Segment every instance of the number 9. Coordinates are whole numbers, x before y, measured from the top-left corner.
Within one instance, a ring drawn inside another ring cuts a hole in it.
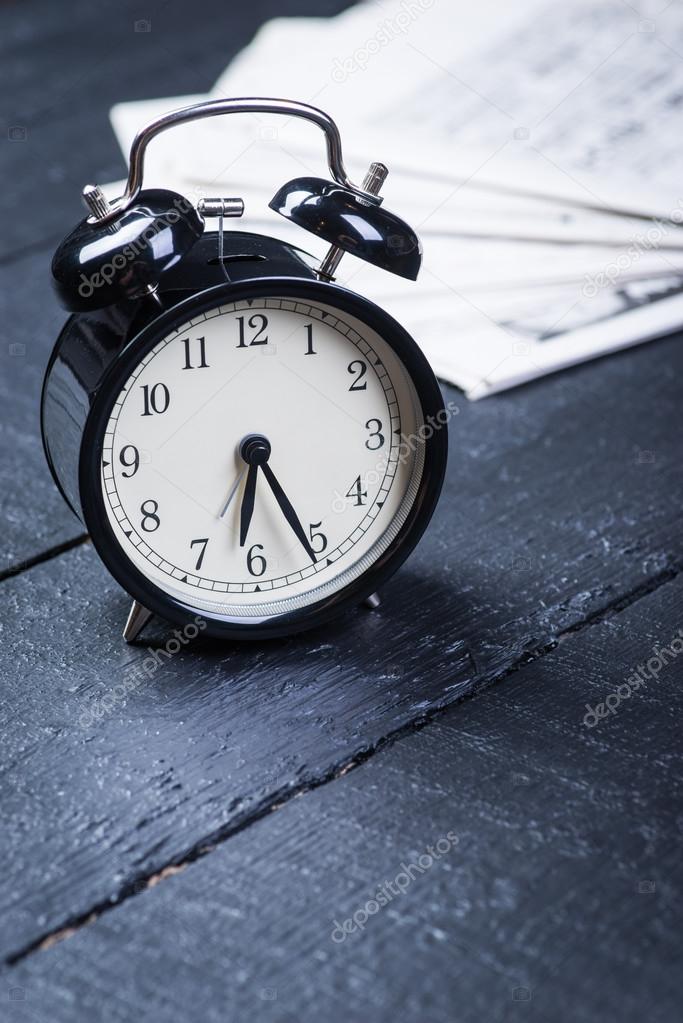
[[[129,478],[135,475],[139,467],[140,461],[139,451],[134,445],[125,445],[120,452],[119,459],[122,465],[127,468],[132,468],[132,472],[122,472],[122,477]],[[125,454],[132,451],[132,457]]]

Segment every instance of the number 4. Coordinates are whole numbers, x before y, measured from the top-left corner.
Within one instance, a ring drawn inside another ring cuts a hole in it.
[[[361,506],[366,503],[364,498],[367,498],[367,491],[363,491],[360,476],[358,476],[345,496],[356,499],[354,502],[356,506]]]

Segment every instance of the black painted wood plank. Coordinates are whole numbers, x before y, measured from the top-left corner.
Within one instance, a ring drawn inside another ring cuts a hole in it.
[[[255,0],[248,4],[227,4],[222,0],[197,0],[190,6],[182,0],[149,0],[142,6],[118,0],[72,0],[67,7],[52,0],[33,0],[19,4],[0,6],[0,168],[3,187],[0,197],[0,216],[3,226],[0,249],[2,259],[43,239],[61,237],[83,215],[79,197],[84,184],[92,180],[103,182],[125,176],[125,165],[108,122],[109,108],[119,101],[205,92],[266,19],[284,14],[329,16],[349,5],[343,0],[289,0],[285,12],[278,0]],[[136,31],[136,22],[149,22],[150,31]]]
[[[289,1021],[365,1019],[435,1023],[525,1020],[601,1023],[612,1019],[669,1023],[678,1018],[683,985],[680,963],[680,905],[683,877],[679,851],[683,804],[679,727],[683,704],[683,578],[574,636],[503,684],[451,710],[416,734],[403,738],[354,771],[272,813],[173,876],[140,893],[49,950],[40,950],[6,973],[5,984],[19,991],[13,1020],[94,1020],[240,1020]],[[660,670],[590,729],[584,725],[587,703],[594,707],[622,688],[640,664],[654,672],[653,649],[670,648],[674,640],[678,651],[660,656]]]
[[[119,898],[135,882],[249,819],[299,788],[317,783],[394,733],[551,646],[559,636],[676,572],[680,548],[681,472],[673,423],[679,407],[682,349],[675,338],[548,379],[513,394],[462,407],[453,422],[451,464],[437,519],[410,561],[386,589],[380,613],[359,610],[328,629],[295,639],[252,647],[197,644],[182,650],[97,721],[90,713],[150,657],[145,644],[163,644],[169,633],[157,622],[141,649],[125,648],[119,637],[128,602],[88,548],[79,549],[0,585],[0,597],[8,607],[0,650],[0,667],[5,689],[0,808],[5,826],[5,871],[0,882],[3,954],[8,957],[97,904]]]
[[[52,295],[48,279],[50,256],[44,252],[30,255],[0,269],[0,322],[2,326],[0,360],[0,405],[2,412],[0,423],[0,516],[3,521],[0,574],[14,572],[49,549],[68,542],[84,533],[83,527],[68,508],[54,485],[45,460],[40,436],[39,405],[43,374],[51,351],[65,318]]]

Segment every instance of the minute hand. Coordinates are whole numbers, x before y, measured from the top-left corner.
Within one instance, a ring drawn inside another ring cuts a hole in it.
[[[290,526],[302,544],[312,561],[316,564],[316,557],[303,528],[291,504],[269,465],[266,461],[261,467],[266,479],[269,484],[277,502]]]

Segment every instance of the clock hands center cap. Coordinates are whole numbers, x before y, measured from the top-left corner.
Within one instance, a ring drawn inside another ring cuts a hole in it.
[[[239,448],[239,454],[248,466],[261,466],[267,463],[271,453],[271,444],[265,436],[258,434],[248,434],[241,442]]]

